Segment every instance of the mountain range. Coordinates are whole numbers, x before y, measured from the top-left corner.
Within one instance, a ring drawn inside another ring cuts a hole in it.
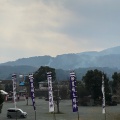
[[[98,52],[99,51],[90,51],[78,53],[76,53],[57,55],[56,57],[46,56],[37,56],[26,58],[21,58],[15,61],[11,61],[3,63],[0,64],[0,78],[3,79],[9,78],[9,76],[11,73],[15,71],[23,74],[23,73],[27,74],[27,73],[36,71],[40,66],[49,66],[55,68],[57,72],[57,77],[58,75],[59,77],[63,74],[68,73],[69,70],[77,70],[82,69],[86,70],[90,69],[99,68],[103,70],[107,68],[107,71],[109,68],[109,71],[119,71],[120,67],[120,46],[116,46],[118,47],[114,47],[103,50]],[[61,75],[58,74],[60,72]],[[10,74],[9,75],[5,75],[8,74]],[[4,70],[6,69],[7,71]]]

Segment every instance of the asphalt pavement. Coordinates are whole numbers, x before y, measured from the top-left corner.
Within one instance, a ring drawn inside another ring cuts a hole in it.
[[[36,112],[35,112],[33,108],[31,99],[29,97],[28,106],[26,100],[21,100],[17,102],[17,107],[22,109],[24,111],[28,113],[28,114],[27,118],[23,118],[26,120],[78,120],[78,116],[79,118],[79,120],[104,120],[105,118],[106,117],[106,120],[115,120],[115,116],[119,114],[120,112],[120,105],[114,106],[107,106],[106,109],[106,116],[105,115],[102,114],[102,107],[100,106],[91,106],[93,107],[87,106],[88,107],[83,106],[79,106],[79,112],[75,113],[72,112],[72,107],[71,102],[72,104],[71,100],[61,100],[60,103],[60,110],[61,114],[53,114],[49,113],[48,105],[48,101],[46,101],[43,99],[39,99],[37,98],[35,99],[36,103]],[[8,119],[6,115],[7,113],[7,109],[15,106],[13,102],[4,102],[2,110],[2,113],[0,115],[0,120],[14,120],[12,119]],[[55,106],[55,112],[57,109],[55,104]],[[36,113],[36,118],[35,119],[35,115]],[[17,119],[20,120],[24,120],[22,119]]]

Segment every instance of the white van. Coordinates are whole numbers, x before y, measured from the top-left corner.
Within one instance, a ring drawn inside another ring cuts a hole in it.
[[[26,118],[27,117],[27,113],[22,111],[21,109],[17,108],[9,108],[7,111],[7,117],[10,118]]]

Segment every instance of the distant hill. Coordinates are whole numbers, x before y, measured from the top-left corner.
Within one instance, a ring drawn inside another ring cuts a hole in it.
[[[50,56],[34,56],[36,57],[25,58],[21,58],[15,61],[11,61],[4,63],[0,64],[0,65],[13,66],[22,66],[20,65],[25,66],[23,65],[27,66],[25,65],[30,66],[37,67],[38,69],[41,65],[45,65],[43,66],[48,65],[49,65],[49,62],[52,61],[50,60],[54,58]]]
[[[9,78],[8,74],[12,74],[14,72],[23,73],[27,73],[35,71],[41,66],[48,66],[52,67],[56,69],[57,77],[60,79],[65,79],[69,76],[67,76],[69,70],[75,70],[76,72],[79,71],[78,74],[80,73],[82,77],[86,71],[86,70],[91,69],[98,68],[106,71],[109,75],[115,71],[119,71],[120,67],[120,46],[116,46],[118,47],[109,48],[102,51],[96,52],[98,51],[90,51],[78,53],[65,54],[59,55],[55,57],[47,56],[38,56],[26,58],[21,58],[15,61],[10,61],[5,63],[1,63],[0,66],[0,78]]]
[[[35,72],[37,69],[37,68],[29,66],[0,66],[0,79],[6,80],[11,79],[11,77],[13,73],[20,74],[27,74]]]
[[[118,47],[109,48],[99,52],[95,51],[82,52],[82,53],[65,54],[59,55],[55,57],[47,56],[38,56],[27,58],[22,58],[15,61],[12,61],[0,64],[1,65],[12,66],[25,65],[39,68],[41,66],[49,66],[58,69],[62,69],[66,70],[73,69],[81,68],[98,67],[103,67],[116,68],[120,69],[120,46],[116,46]]]
[[[118,47],[114,47],[103,50],[99,52],[101,55],[109,55],[112,54],[110,55],[115,54],[117,55],[120,54],[120,46],[116,46]]]
[[[30,66],[0,66],[0,79],[3,80],[10,80],[13,73],[16,73],[18,75],[22,74],[24,75],[28,75],[29,73],[33,73],[39,69],[37,68],[32,67]],[[91,67],[89,68],[82,68],[74,69],[74,70],[76,74],[77,80],[81,80],[83,76],[87,73],[88,70],[92,70],[97,69],[104,72],[110,79],[111,81],[113,73],[116,72],[120,72],[120,70],[116,68],[99,67]],[[69,80],[69,76],[70,70],[68,70],[56,69],[56,78],[58,81],[63,80]]]

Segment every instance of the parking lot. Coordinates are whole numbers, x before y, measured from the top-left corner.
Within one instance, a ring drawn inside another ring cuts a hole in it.
[[[36,98],[36,120],[74,120],[78,120],[78,114],[72,112],[71,100],[61,100],[60,105],[60,112],[63,114],[55,114],[55,117],[54,114],[49,113],[48,106],[48,101],[43,100],[45,99],[40,99]],[[79,106],[79,120],[104,120],[104,115],[102,113],[102,107],[97,107],[93,106],[93,107],[88,106],[90,107]],[[28,113],[27,119],[26,117],[25,119],[28,120],[35,120],[35,112],[32,105],[31,99],[29,97],[29,101],[27,106],[26,103],[28,102],[24,101],[21,101],[17,102],[17,107],[22,109],[24,111]],[[106,107],[106,111],[107,115],[106,114],[107,120],[115,120],[115,116],[119,114],[120,110],[120,105],[116,105],[118,106],[112,106]],[[2,108],[2,113],[0,115],[0,120],[8,120],[8,118],[6,116],[8,107],[9,108],[14,107],[14,103],[12,102],[4,102],[3,109]],[[19,119],[19,120],[23,120],[23,119]],[[56,110],[56,105],[55,108]],[[55,118],[56,116],[56,119]]]

